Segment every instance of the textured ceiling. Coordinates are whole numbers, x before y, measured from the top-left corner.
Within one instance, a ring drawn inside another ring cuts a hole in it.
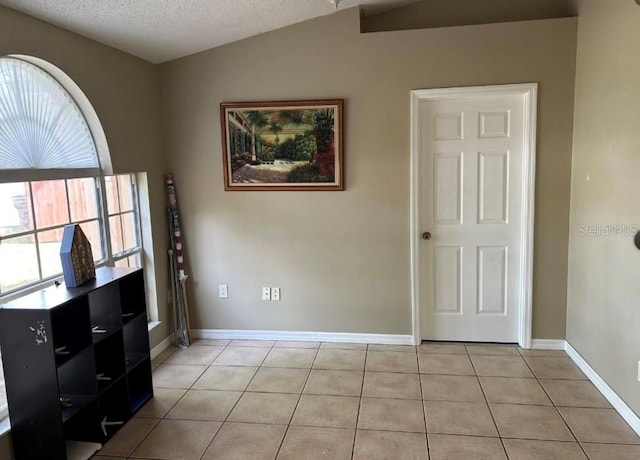
[[[164,62],[187,55],[334,12],[334,6],[326,0],[0,0],[0,4],[25,13],[155,63]],[[373,14],[409,3],[416,0],[341,0],[340,9],[362,5],[365,14]]]

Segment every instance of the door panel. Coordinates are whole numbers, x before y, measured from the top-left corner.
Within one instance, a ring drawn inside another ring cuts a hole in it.
[[[507,215],[509,191],[508,187],[509,161],[509,151],[492,153],[479,152],[479,164],[478,195],[479,199],[478,222],[482,224],[506,224],[508,219]]]
[[[434,310],[439,313],[457,314],[461,314],[461,281],[462,247],[457,247],[439,246],[434,249],[434,275],[435,279],[434,288]]]
[[[434,189],[435,213],[433,221],[439,224],[462,224],[462,218],[461,211],[463,194],[462,181],[462,153],[436,153],[434,157]]]
[[[422,231],[430,231],[432,238],[421,242],[420,256],[421,270],[420,290],[422,302],[420,306],[422,338],[429,340],[449,340],[514,342],[518,339],[519,291],[523,204],[522,200],[523,168],[523,96],[512,95],[439,100],[425,100],[420,103],[421,188],[420,199]]]
[[[478,314],[506,314],[506,290],[507,268],[506,259],[507,247],[484,247],[480,246],[478,250]]]

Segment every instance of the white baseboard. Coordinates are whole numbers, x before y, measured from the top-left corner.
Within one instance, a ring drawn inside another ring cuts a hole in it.
[[[564,339],[532,339],[531,345],[532,349],[549,350],[565,350],[565,346],[566,342]]]
[[[174,341],[174,334],[171,334],[168,336],[158,344],[156,346],[151,349],[150,354],[152,360],[156,358],[159,354],[170,346]]]
[[[408,335],[379,334],[357,333],[321,332],[303,331],[280,331],[258,330],[233,330],[211,329],[191,329],[190,332],[192,338],[215,339],[231,339],[264,340],[303,341],[327,342],[362,343],[396,345],[413,345],[413,335]]]
[[[597,373],[567,341],[566,343],[565,350],[569,356],[584,373],[594,385],[598,389],[614,408],[638,435],[640,435],[640,418],[615,392]]]

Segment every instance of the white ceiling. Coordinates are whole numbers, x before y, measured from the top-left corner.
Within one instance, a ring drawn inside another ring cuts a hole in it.
[[[0,0],[0,4],[25,13],[132,54],[154,63],[164,62],[228,43],[334,12],[334,6],[326,0]],[[365,14],[373,14],[409,3],[417,0],[342,0],[339,5],[340,9],[362,5]]]

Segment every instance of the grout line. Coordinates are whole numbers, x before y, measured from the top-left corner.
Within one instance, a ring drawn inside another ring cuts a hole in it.
[[[485,404],[489,413],[495,429],[501,444],[506,457],[509,458],[500,432],[497,426],[497,423],[494,416],[493,412],[490,407],[489,402],[479,377],[475,366],[470,355],[469,360],[473,369],[475,376],[481,391],[483,395]],[[468,350],[467,346],[464,347],[467,349]]]
[[[422,374],[420,372],[418,346],[416,346],[416,357],[418,372],[417,377],[418,375],[418,379],[420,390],[420,395],[421,399],[420,403],[422,406],[424,425],[425,423],[425,440],[427,448],[427,458],[430,458],[430,449],[428,437],[428,430],[426,418],[426,408],[423,390],[422,383]]]
[[[315,350],[314,358],[310,365],[307,375],[307,377],[302,387],[298,396],[298,399],[287,424],[283,435],[277,450],[275,458],[277,458],[284,443],[285,438],[288,433],[292,421],[301,399],[302,395],[307,384],[309,380],[312,369],[319,352],[321,345]]]
[[[542,389],[545,394],[551,403],[557,414],[565,425],[576,443],[577,443],[580,449],[588,459],[588,456],[579,442],[575,434],[571,428],[558,409],[555,403],[545,388],[540,381],[540,379],[531,367],[525,356],[522,356],[523,361],[533,375],[537,383]]]
[[[363,396],[364,388],[364,384],[366,376],[366,367],[369,350],[368,351],[369,345],[368,343],[365,352],[365,359],[363,364],[362,377],[363,375],[361,386],[360,395],[358,401],[358,406],[356,418],[356,422],[354,432],[354,436],[351,453],[351,458],[353,459],[355,452],[356,441],[357,437],[360,414]]]

